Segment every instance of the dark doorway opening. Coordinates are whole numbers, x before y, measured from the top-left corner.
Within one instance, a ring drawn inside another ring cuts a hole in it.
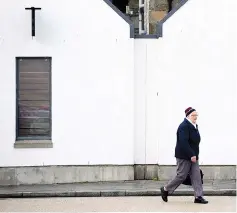
[[[126,13],[126,6],[128,5],[128,1],[130,0],[112,0],[112,2],[121,12]]]

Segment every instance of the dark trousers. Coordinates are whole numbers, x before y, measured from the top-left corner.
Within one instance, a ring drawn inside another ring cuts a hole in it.
[[[195,193],[194,193],[196,197],[201,196],[203,196],[203,187],[202,185],[200,171],[198,162],[194,163],[188,160],[180,159],[177,158],[177,173],[176,175],[165,187],[170,195],[171,194],[172,194],[179,185],[181,185],[186,178],[188,174],[190,174],[191,182]]]

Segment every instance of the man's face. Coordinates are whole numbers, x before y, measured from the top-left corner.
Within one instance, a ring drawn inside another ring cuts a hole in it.
[[[190,120],[194,123],[196,123],[198,115],[199,114],[195,111],[193,112],[188,116]]]

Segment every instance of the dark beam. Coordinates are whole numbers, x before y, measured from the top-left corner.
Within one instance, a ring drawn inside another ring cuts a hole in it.
[[[37,10],[41,10],[41,8],[29,7],[31,8],[25,8],[25,10],[31,10],[31,14],[32,26],[32,37],[36,36],[35,35],[35,11]]]

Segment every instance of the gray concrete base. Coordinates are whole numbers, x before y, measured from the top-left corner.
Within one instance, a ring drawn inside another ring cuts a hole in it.
[[[38,167],[22,167],[0,168],[0,185],[16,185],[39,184],[49,184],[72,183],[88,182],[109,181],[115,181],[134,180],[134,171],[133,166],[42,166]]]
[[[92,182],[111,181],[118,181],[141,180],[169,180],[175,176],[176,172],[176,166],[148,165],[107,165],[101,165],[99,166],[52,166],[30,167],[8,167],[0,168],[0,186],[15,185],[20,185],[49,184],[72,183]],[[204,179],[209,180],[236,180],[236,166],[200,166],[204,174]]]
[[[175,176],[176,172],[176,166],[162,165],[136,165],[135,164],[134,169],[135,180],[159,180],[164,181],[172,179]],[[204,166],[200,166],[204,174],[204,179],[207,180],[236,180],[236,172],[237,170],[236,165],[229,166],[222,165],[218,165],[208,166],[202,165]]]

